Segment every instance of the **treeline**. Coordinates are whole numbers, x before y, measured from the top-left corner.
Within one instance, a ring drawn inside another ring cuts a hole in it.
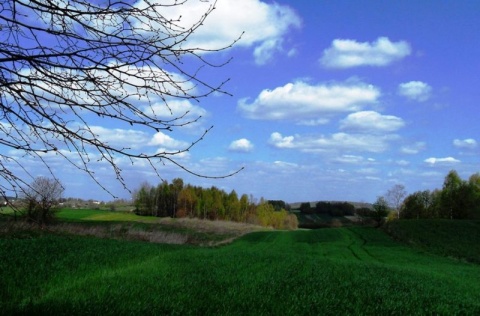
[[[298,227],[298,222],[296,216],[291,214],[281,207],[287,205],[282,201],[262,201],[255,203],[253,197],[244,194],[240,196],[233,190],[229,193],[214,186],[207,188],[185,184],[182,179],[176,178],[170,183],[163,181],[158,186],[153,186],[147,183],[143,183],[138,190],[133,193],[135,212],[140,215],[146,215],[162,217],[173,217],[178,218],[185,217],[215,220],[226,220],[257,224],[278,229],[294,229]]]
[[[442,189],[419,191],[413,193],[407,196],[403,202],[400,212],[400,218],[408,219],[433,218],[458,219],[465,219],[480,218],[480,173],[472,174],[468,180],[462,180],[456,171],[452,169],[445,178]]]
[[[309,202],[301,203],[300,208],[301,213],[313,214],[328,214],[333,217],[346,216],[350,216],[355,214],[355,207],[353,204],[346,202],[330,202],[320,201],[315,204],[313,208]]]

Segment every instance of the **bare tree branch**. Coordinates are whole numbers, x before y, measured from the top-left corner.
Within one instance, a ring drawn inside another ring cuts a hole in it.
[[[191,47],[188,42],[215,8],[216,1],[201,1],[209,4],[206,11],[192,24],[186,26],[181,16],[172,18],[162,13],[172,7],[185,5],[188,0],[152,1],[112,1],[63,0],[53,1],[27,0],[5,0],[0,6],[0,150],[0,176],[6,183],[0,185],[2,196],[28,183],[8,169],[7,162],[14,162],[21,167],[23,163],[7,152],[11,149],[37,159],[55,176],[54,172],[43,157],[47,154],[55,154],[92,178],[104,190],[109,191],[96,177],[91,165],[93,154],[109,164],[122,185],[127,188],[121,170],[114,157],[126,157],[133,162],[137,159],[146,160],[158,175],[159,162],[170,161],[184,171],[202,177],[211,177],[190,170],[175,158],[179,155],[187,152],[207,134],[210,128],[184,148],[176,151],[155,153],[144,152],[124,146],[108,144],[92,127],[97,119],[154,132],[171,131],[196,123],[201,117],[193,117],[186,111],[182,114],[174,113],[169,104],[173,100],[199,100],[214,93],[229,94],[223,89],[228,79],[213,84],[204,79],[204,71],[208,68],[223,67],[230,59],[216,65],[205,58],[205,52],[216,52],[230,48],[240,37],[228,46],[213,50]],[[166,118],[154,111],[160,102],[173,117]],[[236,171],[219,177],[227,177],[237,173]],[[75,153],[78,157],[74,160],[69,153]]]

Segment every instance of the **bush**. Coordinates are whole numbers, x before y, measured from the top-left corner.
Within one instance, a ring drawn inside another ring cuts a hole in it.
[[[279,211],[275,211],[274,206],[268,203],[263,203],[258,205],[256,209],[256,223],[262,226],[267,227],[271,227],[275,229],[294,229],[298,228],[298,221],[295,215],[289,213],[283,209]]]
[[[289,213],[284,220],[284,229],[291,230],[295,230],[298,228],[299,224],[298,220],[297,215]]]

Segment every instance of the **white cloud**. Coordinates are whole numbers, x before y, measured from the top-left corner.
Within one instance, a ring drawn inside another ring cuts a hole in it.
[[[271,39],[265,41],[254,49],[254,55],[256,63],[260,65],[266,64],[268,61],[272,59],[274,54],[278,49],[281,45],[280,44],[281,41],[278,39]]]
[[[320,118],[318,119],[313,119],[309,120],[307,119],[298,121],[297,124],[300,125],[309,126],[313,126],[324,125],[329,123],[329,119],[325,118]]]
[[[377,112],[373,111],[363,111],[350,114],[344,119],[340,123],[341,130],[342,129],[361,131],[371,131],[388,132],[392,132],[397,130],[401,128],[405,125],[404,121],[400,118],[395,116],[387,115],[383,115]]]
[[[163,100],[165,96],[171,96],[188,97],[191,95],[201,94],[196,83],[185,75],[165,70],[157,67],[149,66],[132,67],[131,65],[122,64],[120,61],[113,60],[109,63],[110,69],[106,70],[92,68],[87,75],[94,77],[100,82],[109,87],[112,94],[120,96],[127,96],[127,100],[133,103],[141,103],[151,104]],[[76,75],[72,71],[71,76]],[[156,94],[151,92],[156,90]],[[79,75],[84,77],[84,74]],[[87,95],[92,96],[92,94]]]
[[[415,101],[422,102],[426,101],[430,98],[432,89],[429,85],[423,82],[419,81],[410,81],[410,82],[399,84],[398,90],[398,94],[407,98]]]
[[[404,146],[401,147],[400,151],[405,154],[417,154],[421,151],[425,150],[426,146],[426,143],[424,142],[417,142],[412,144]]]
[[[153,146],[159,146],[164,147],[171,150],[181,150],[185,148],[189,145],[187,142],[176,140],[168,135],[167,135],[162,132],[157,132],[152,138],[149,142],[148,145]]]
[[[229,147],[230,152],[231,151],[238,152],[250,152],[253,150],[254,146],[248,139],[244,138],[241,139],[237,140],[236,140],[231,143]]]
[[[357,170],[354,172],[361,174],[375,174],[379,173],[379,170],[375,168],[361,168]]]
[[[453,142],[454,146],[459,148],[470,149],[475,149],[478,145],[475,139],[470,138],[468,139],[461,140],[459,139],[455,139]]]
[[[438,158],[431,157],[424,160],[424,162],[425,162],[431,165],[442,164],[451,164],[460,163],[460,160],[456,159],[452,157]]]
[[[269,143],[273,146],[280,149],[296,149],[302,152],[313,153],[319,153],[330,152],[339,150],[372,152],[376,153],[383,152],[388,149],[389,142],[398,138],[394,135],[378,135],[356,134],[336,133],[329,136],[322,135],[316,136],[304,136],[300,135],[290,136],[282,136],[279,132],[275,132],[270,135]]]
[[[283,137],[280,133],[276,132],[275,132],[271,134],[270,139],[270,143],[274,146],[278,148],[294,148],[295,146],[293,142],[294,142],[295,138],[294,136],[289,136]]]
[[[273,56],[274,52],[282,51],[283,39],[290,30],[301,26],[301,19],[290,7],[273,3],[266,3],[259,0],[224,0],[216,2],[214,9],[201,25],[189,37],[186,43],[183,43],[183,48],[191,47],[214,50],[230,46],[242,34],[241,38],[234,47],[253,47],[256,63],[261,64],[266,62]],[[168,7],[164,6],[161,13],[165,18],[174,20],[181,19],[177,22],[178,26],[189,28],[199,21],[214,1],[187,1],[181,5]],[[143,24],[143,28],[153,31],[163,27],[157,26],[150,27]]]
[[[148,136],[145,132],[130,129],[126,130],[117,128],[111,129],[99,126],[89,126],[91,132],[98,136],[98,139],[112,146],[121,146],[127,148],[137,148],[143,146],[148,140]]]
[[[187,122],[191,122],[199,118],[208,116],[208,112],[203,108],[194,104],[189,100],[173,99],[169,99],[165,102],[161,101],[156,103],[151,106],[145,106],[144,109],[145,113],[154,115],[159,118],[167,120],[178,119],[175,123],[180,124]],[[189,125],[183,125],[182,128],[190,127],[190,123]]]
[[[368,164],[375,163],[375,159],[371,158],[366,158],[362,156],[345,154],[341,156],[334,159],[335,162],[342,163],[359,165],[360,164]]]
[[[294,83],[289,83],[284,86],[275,88],[274,90],[263,90],[259,95],[252,103],[248,103],[247,99],[240,100],[238,104],[238,108],[245,117],[252,119],[277,120],[293,120],[299,122],[315,122],[325,123],[325,115],[330,115],[341,112],[359,111],[364,105],[375,103],[380,95],[380,90],[371,85],[367,85],[362,83],[352,84],[311,85],[304,82],[299,81]]]
[[[298,164],[294,163],[287,162],[283,161],[274,161],[273,164],[274,167],[279,168],[286,170],[290,170],[294,168],[298,168],[299,167]]]
[[[400,160],[396,161],[396,164],[400,166],[406,166],[410,164],[410,162],[406,160]]]
[[[336,39],[332,42],[332,46],[324,51],[320,61],[325,67],[334,68],[348,68],[360,66],[385,66],[395,61],[403,58],[407,56],[412,52],[410,46],[406,41],[392,42],[386,37],[379,37],[377,40],[371,43],[365,42],[358,42],[354,40],[346,39]]]

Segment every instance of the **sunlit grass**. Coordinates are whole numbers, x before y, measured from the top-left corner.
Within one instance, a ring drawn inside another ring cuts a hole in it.
[[[130,212],[116,212],[100,210],[82,209],[62,209],[55,214],[59,220],[74,221],[133,221],[152,222],[158,220],[158,217],[148,216],[140,216]]]
[[[216,248],[204,248],[131,242],[72,236],[59,236],[47,234],[26,238],[0,238],[0,261],[5,268],[0,271],[3,292],[0,296],[0,307],[4,313],[43,314],[153,314],[202,315],[263,314],[277,315],[400,314],[478,314],[480,310],[480,266],[421,252],[398,243],[379,230],[368,228],[342,228],[306,231],[284,232],[259,232],[246,235],[230,245]]]

